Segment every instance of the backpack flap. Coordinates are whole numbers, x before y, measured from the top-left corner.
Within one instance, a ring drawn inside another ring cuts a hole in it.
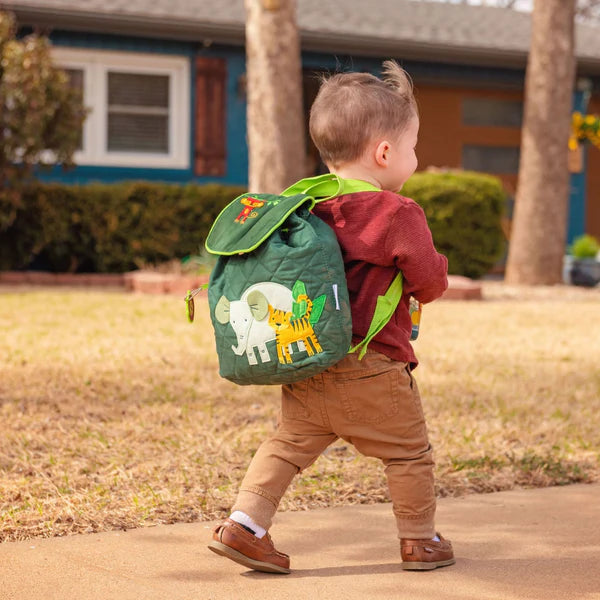
[[[256,249],[267,239],[295,212],[305,204],[309,211],[314,205],[314,199],[306,194],[297,194],[288,197],[266,194],[256,194],[244,193],[224,208],[213,224],[205,243],[205,247],[210,254],[229,256],[251,252]]]

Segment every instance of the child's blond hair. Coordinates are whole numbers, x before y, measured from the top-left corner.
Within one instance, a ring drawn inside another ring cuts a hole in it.
[[[379,136],[402,133],[412,118],[418,114],[412,83],[408,74],[394,61],[388,60],[383,63],[383,80],[367,73],[338,73],[324,80],[310,111],[310,134],[326,165],[336,167],[354,161],[362,156],[370,142]]]

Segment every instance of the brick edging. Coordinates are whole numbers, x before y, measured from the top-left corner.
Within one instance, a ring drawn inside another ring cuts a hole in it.
[[[79,286],[125,287],[125,274],[97,273],[55,273],[39,271],[0,271],[0,284],[20,285]]]
[[[127,291],[152,294],[176,294],[185,295],[187,290],[196,288],[208,281],[208,275],[198,275],[194,276],[146,271],[135,271],[121,274],[87,273],[55,273],[32,271],[0,271],[0,284],[17,285],[71,286],[78,287],[119,287]],[[482,287],[480,282],[464,277],[452,275],[448,277],[449,287],[442,297],[443,300],[482,300]]]
[[[208,275],[194,276],[146,271],[135,271],[121,274],[99,273],[56,273],[37,271],[0,271],[0,285],[56,286],[75,287],[98,287],[103,288],[114,287],[123,289],[127,291],[154,294],[186,294],[187,290],[196,288],[208,281]]]
[[[199,287],[208,282],[209,275],[187,275],[151,272],[138,271],[125,274],[125,287],[128,291],[152,294],[176,294],[184,296],[188,291]]]
[[[470,279],[466,277],[454,275],[449,275],[448,280],[449,284],[448,288],[441,298],[443,300],[482,300],[483,298],[481,282]]]

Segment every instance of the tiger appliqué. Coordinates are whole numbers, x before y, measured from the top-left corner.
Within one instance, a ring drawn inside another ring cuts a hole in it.
[[[322,348],[318,341],[310,321],[313,304],[306,294],[302,294],[295,300],[298,302],[306,301],[306,312],[302,317],[293,319],[293,312],[288,312],[268,306],[269,314],[269,324],[274,330],[276,334],[276,343],[278,359],[281,364],[288,364],[292,363],[292,359],[289,349],[289,345],[294,342],[303,344],[309,356],[323,352]]]

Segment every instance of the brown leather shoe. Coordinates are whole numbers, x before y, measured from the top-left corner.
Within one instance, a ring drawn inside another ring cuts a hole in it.
[[[401,546],[402,568],[405,570],[432,570],[436,568],[454,564],[455,560],[451,543],[447,540],[443,538],[442,534],[436,533],[440,540],[436,541],[424,539],[408,539],[402,538],[400,542]]]
[[[207,547],[216,553],[254,570],[271,573],[286,574],[290,573],[290,561],[289,556],[276,550],[268,533],[262,538],[258,538],[236,522],[228,518],[214,528],[212,540]]]

